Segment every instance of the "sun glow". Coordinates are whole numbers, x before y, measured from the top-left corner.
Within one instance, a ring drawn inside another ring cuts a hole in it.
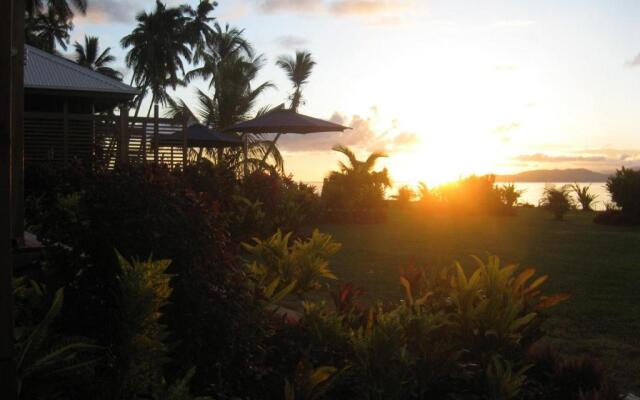
[[[470,137],[446,137],[436,140],[431,140],[418,144],[411,151],[392,155],[384,165],[388,168],[395,182],[401,182],[413,185],[424,181],[430,188],[474,174],[479,175],[491,173],[504,173],[502,165],[507,157],[506,150],[483,138],[479,137],[474,138]]]

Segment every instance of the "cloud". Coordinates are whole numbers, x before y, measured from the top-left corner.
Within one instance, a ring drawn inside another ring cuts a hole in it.
[[[540,165],[545,165],[555,167],[575,167],[586,168],[598,171],[606,172],[610,172],[622,166],[637,168],[640,164],[640,150],[627,149],[625,150],[604,148],[602,149],[590,149],[562,154],[553,154],[539,153],[519,155],[513,158],[513,161],[525,164],[527,168],[534,168]]]
[[[88,7],[87,14],[83,16],[78,14],[76,17],[80,22],[86,22],[94,24],[125,23],[133,22],[136,14],[143,10],[138,6],[133,6],[129,0],[100,0],[102,1],[91,2],[90,6]]]
[[[276,42],[282,47],[289,50],[293,49],[297,49],[304,46],[308,44],[308,40],[302,37],[293,35],[284,35],[276,38]]]
[[[376,22],[387,24],[396,24],[402,22],[397,14],[408,9],[414,5],[415,0],[334,0],[330,1],[326,0],[259,0],[258,7],[260,11],[270,14],[282,12],[297,13],[317,13],[328,14],[336,16],[373,16],[380,17]]]
[[[288,12],[309,13],[321,11],[326,7],[322,0],[263,0],[260,5],[260,10],[266,13]]]
[[[634,59],[627,61],[626,65],[630,67],[635,67],[640,66],[640,54],[638,54]]]
[[[346,116],[337,112],[332,115],[330,121],[352,127],[344,132],[333,132],[302,135],[284,135],[279,142],[279,146],[283,151],[294,152],[329,152],[334,145],[339,144],[365,151],[384,151],[388,153],[404,152],[421,141],[416,133],[404,131],[397,133],[394,127],[379,132],[374,127],[377,116],[376,109],[372,108],[373,116],[365,118],[359,115]]]
[[[331,13],[338,15],[363,15],[386,14],[386,13],[403,11],[410,7],[412,2],[411,1],[401,0],[339,0],[331,3],[330,8]]]
[[[552,163],[567,162],[601,162],[610,160],[605,156],[594,156],[572,155],[550,155],[542,153],[536,153],[534,154],[530,154],[520,155],[514,158],[519,161],[530,162]]]

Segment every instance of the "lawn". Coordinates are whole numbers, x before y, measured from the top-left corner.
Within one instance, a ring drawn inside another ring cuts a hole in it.
[[[398,268],[412,262],[425,265],[448,264],[458,259],[470,266],[469,254],[484,255],[488,252],[500,256],[503,260],[537,268],[539,272],[550,275],[550,281],[545,285],[549,292],[572,292],[572,299],[552,310],[552,316],[545,324],[546,332],[562,351],[569,353],[590,353],[604,361],[624,389],[640,392],[640,229],[597,225],[592,222],[593,214],[576,211],[569,214],[564,222],[553,221],[545,211],[538,209],[519,209],[515,217],[483,217],[425,216],[415,210],[391,210],[387,222],[379,224],[359,225],[323,225],[319,229],[333,235],[343,246],[340,252],[331,259],[332,268],[343,282],[351,281],[365,289],[369,300],[378,299],[392,302],[400,299],[401,293],[398,281]]]

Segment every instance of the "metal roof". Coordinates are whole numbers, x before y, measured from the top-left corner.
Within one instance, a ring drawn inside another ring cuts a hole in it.
[[[46,52],[26,44],[25,51],[24,86],[28,89],[34,89],[112,94],[117,95],[132,96],[138,94],[138,90],[115,79],[106,76],[76,63],[63,57]]]

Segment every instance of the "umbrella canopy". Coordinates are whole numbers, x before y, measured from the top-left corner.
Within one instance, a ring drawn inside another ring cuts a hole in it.
[[[243,142],[241,138],[232,134],[224,132],[216,132],[201,124],[197,123],[190,125],[187,129],[187,145],[190,147],[205,147],[212,148],[239,147],[243,145]],[[162,139],[173,140],[182,140],[182,131],[177,131],[172,134],[161,137]]]
[[[224,130],[235,132],[260,134],[261,133],[278,133],[282,134],[291,133],[305,134],[309,133],[330,132],[340,132],[351,128],[328,121],[300,114],[288,109],[277,109],[248,121],[241,122],[230,127]]]

